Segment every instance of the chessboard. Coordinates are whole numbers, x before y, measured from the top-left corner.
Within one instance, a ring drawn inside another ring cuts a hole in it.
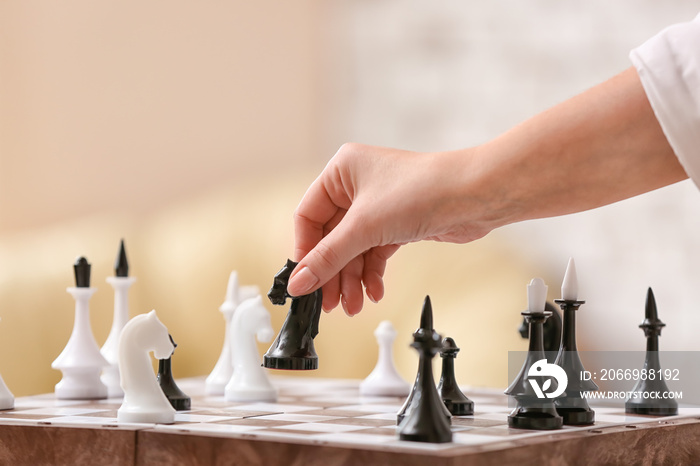
[[[655,458],[666,464],[669,459],[689,460],[700,457],[700,409],[682,407],[678,416],[660,418],[625,414],[623,407],[596,407],[596,422],[593,426],[564,428],[554,431],[532,431],[507,428],[507,416],[511,409],[501,390],[464,390],[475,403],[475,415],[452,418],[453,442],[444,444],[399,441],[396,427],[396,415],[405,399],[390,397],[364,397],[359,395],[358,381],[299,377],[272,377],[273,383],[279,390],[278,402],[232,403],[222,397],[204,396],[204,378],[182,380],[177,383],[192,399],[192,410],[177,412],[174,425],[118,423],[116,413],[122,401],[116,399],[88,401],[58,400],[51,394],[16,398],[15,409],[0,412],[0,464],[262,464],[266,465],[283,464],[426,464],[436,465],[483,464],[558,464],[581,461],[600,464],[652,464]]]

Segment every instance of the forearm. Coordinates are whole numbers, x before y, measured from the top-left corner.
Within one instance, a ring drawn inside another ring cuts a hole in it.
[[[654,115],[635,70],[631,68],[619,75],[525,122],[492,141],[475,149],[472,168],[479,172],[476,185],[490,194],[489,200],[498,217],[497,223],[506,224],[528,219],[555,216],[595,208],[674,183],[687,177],[666,139]]]

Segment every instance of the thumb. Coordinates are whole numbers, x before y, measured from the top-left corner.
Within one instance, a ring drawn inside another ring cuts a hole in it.
[[[370,248],[371,244],[366,235],[361,232],[366,229],[357,227],[358,222],[354,221],[349,210],[347,215],[342,219],[340,223],[323,238],[316,245],[299,263],[290,277],[287,288],[288,293],[292,296],[299,296],[309,294],[322,286],[341,271],[350,261]]]

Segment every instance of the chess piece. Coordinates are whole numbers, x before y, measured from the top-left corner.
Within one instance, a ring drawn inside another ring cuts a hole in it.
[[[226,299],[219,309],[224,316],[225,326],[225,335],[220,356],[214,368],[206,380],[205,385],[205,390],[206,394],[211,395],[224,396],[225,388],[233,373],[232,348],[230,333],[231,323],[236,307],[242,302],[259,294],[259,287],[252,285],[247,285],[239,286],[236,272],[234,271],[230,274],[227,290]]]
[[[678,414],[678,405],[676,400],[672,398],[654,397],[644,396],[644,393],[664,394],[669,392],[660,364],[658,339],[665,324],[658,317],[657,307],[652,289],[648,288],[645,312],[645,320],[639,326],[644,332],[647,340],[645,361],[643,371],[648,376],[639,379],[635,385],[630,396],[625,404],[625,412],[632,414],[663,416],[669,416]]]
[[[361,382],[359,387],[360,395],[365,396],[405,396],[409,394],[411,387],[398,373],[394,365],[392,350],[392,346],[397,333],[390,321],[382,321],[378,326],[374,332],[378,344],[379,350],[377,364],[371,373]]]
[[[14,408],[14,396],[5,383],[2,377],[0,375],[0,410],[6,410]]]
[[[419,369],[413,386],[406,400],[397,414],[397,425],[401,424],[418,402],[420,398],[421,388],[420,382],[425,380],[422,374],[422,366],[419,361]],[[421,316],[421,327],[414,332],[414,343],[410,345],[414,347],[415,343],[416,333],[427,324],[438,340],[441,336],[434,331],[433,324],[432,308],[429,296],[426,296]],[[441,402],[443,414],[448,424],[451,424],[451,414],[445,405]],[[439,347],[442,348],[442,342]],[[432,380],[432,371],[431,378]]]
[[[129,277],[129,268],[123,240],[122,238],[115,263],[115,276],[105,279],[114,289],[114,313],[112,326],[108,337],[100,351],[109,364],[103,369],[101,380],[108,388],[108,398],[119,398],[123,396],[120,384],[120,379],[118,367],[118,344],[121,331],[129,319],[128,296],[128,290],[135,281],[134,277]]]
[[[432,371],[432,359],[442,346],[441,337],[433,328],[433,319],[430,297],[426,296],[422,310],[420,327],[413,334],[414,342],[410,345],[419,352],[419,366],[415,383],[411,393],[398,415],[400,422],[398,428],[400,440],[434,443],[446,443],[452,441],[452,434],[450,426],[450,415],[437,392]]]
[[[563,328],[561,344],[554,363],[561,367],[566,372],[568,381],[565,393],[554,399],[555,406],[565,425],[586,425],[593,424],[595,419],[595,413],[589,406],[586,399],[580,393],[598,390],[598,386],[591,380],[582,380],[581,375],[585,369],[580,359],[576,343],[576,312],[585,301],[578,300],[578,286],[574,260],[570,257],[562,285],[562,298],[554,301],[561,307],[563,314]]]
[[[273,402],[277,400],[277,391],[270,382],[267,373],[261,366],[261,362],[255,338],[262,342],[269,342],[274,336],[269,313],[262,303],[262,299],[259,295],[241,303],[232,319],[231,326],[231,343],[232,357],[234,369],[231,379],[225,388],[225,400],[230,401],[264,401]]]
[[[545,311],[552,314],[545,322],[543,326],[543,341],[545,354],[549,363],[553,364],[560,346],[562,334],[562,319],[559,312],[555,306],[549,302],[545,302]],[[523,339],[529,339],[529,324],[524,317],[519,328],[519,333]]]
[[[0,410],[9,410],[14,408],[14,401],[15,399],[13,393],[9,389],[4,381],[0,375]]]
[[[454,362],[460,349],[456,344],[452,338],[448,337],[443,340],[440,355],[442,359],[442,368],[441,377],[437,389],[443,402],[450,413],[458,416],[473,415],[474,411],[474,402],[467,397],[461,390],[456,380],[454,369]]]
[[[558,383],[552,384],[552,379],[548,379],[540,386],[537,380],[543,376],[562,375],[565,381],[566,373],[558,366],[548,363],[544,353],[543,332],[543,325],[550,314],[545,309],[547,287],[541,279],[535,277],[528,286],[528,310],[521,313],[529,325],[529,347],[526,360],[519,374],[505,392],[516,401],[516,407],[508,417],[508,426],[514,428],[541,430],[549,430],[561,428],[563,423],[562,417],[558,414],[551,398],[561,393]],[[552,393],[543,393],[546,389],[551,387],[556,388]]]
[[[231,378],[233,371],[230,330],[231,323],[235,310],[240,303],[259,294],[259,290],[257,286],[239,286],[237,271],[232,271],[229,277],[225,301],[219,308],[224,317],[225,325],[225,335],[221,353],[215,367],[205,381],[205,394],[210,395],[224,396],[225,387]]]
[[[65,348],[52,364],[52,368],[61,370],[63,374],[62,380],[56,385],[55,390],[56,397],[60,399],[100,399],[107,398],[107,388],[100,378],[100,373],[109,363],[102,355],[91,330],[89,314],[89,300],[97,288],[90,288],[90,276],[91,266],[84,257],[79,257],[74,264],[76,286],[67,288],[67,292],[72,295],[75,300],[75,317],[73,331]]]
[[[174,423],[175,410],[161,388],[153,371],[149,354],[152,351],[157,359],[165,359],[171,356],[174,348],[167,329],[159,320],[154,310],[148,313],[136,316],[127,323],[122,330],[119,345],[119,366],[121,381],[121,386],[124,393],[123,402],[117,413],[118,422],[139,423],[157,423],[170,424]]]
[[[174,349],[173,352],[168,358],[163,359],[159,359],[158,373],[156,378],[163,392],[173,408],[177,411],[191,410],[191,399],[177,386],[172,373],[172,354],[174,354]],[[174,341],[171,335],[169,335],[170,340],[173,347],[177,349],[177,345]]]
[[[300,370],[312,370],[318,368],[318,358],[314,345],[314,339],[318,333],[318,329],[322,302],[322,292],[320,288],[311,294],[298,297],[293,297],[287,293],[287,285],[289,278],[297,263],[287,259],[286,265],[275,275],[273,285],[267,295],[274,305],[284,305],[287,297],[291,298],[291,305],[284,323],[277,337],[263,358],[264,367],[275,369]]]

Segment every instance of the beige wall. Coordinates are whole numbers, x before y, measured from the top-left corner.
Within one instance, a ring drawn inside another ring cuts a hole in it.
[[[313,2],[191,2],[187,1],[123,2],[0,2],[0,80],[0,151],[0,230],[37,226],[94,212],[123,211],[144,213],[217,186],[256,176],[282,177],[289,167],[306,166],[317,157],[315,143],[318,118],[316,113],[317,15]]]

